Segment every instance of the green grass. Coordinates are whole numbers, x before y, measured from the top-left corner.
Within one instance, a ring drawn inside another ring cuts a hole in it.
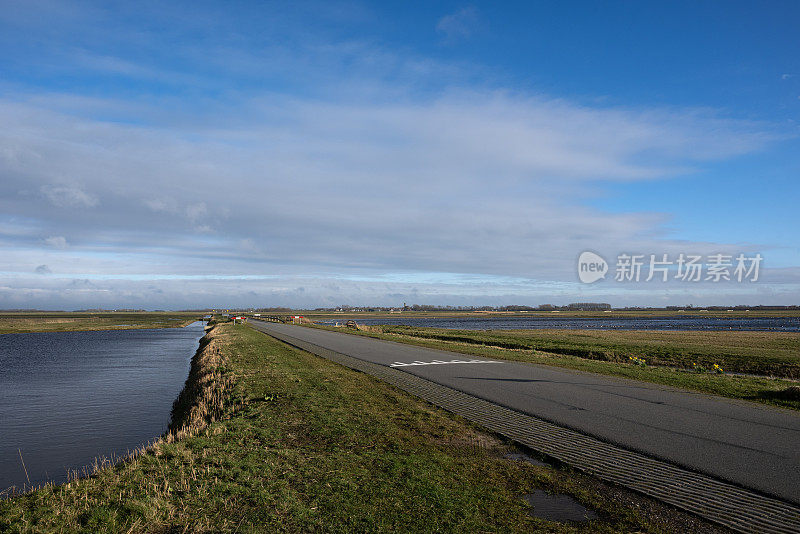
[[[73,331],[154,328],[177,327],[183,326],[199,318],[202,314],[185,312],[129,312],[97,313],[83,312],[79,313],[53,312],[21,312],[17,313],[0,313],[0,334],[15,333]]]
[[[190,392],[218,402],[206,402],[189,417],[194,430],[179,440],[165,440],[133,460],[64,486],[47,487],[0,504],[0,531],[19,532],[83,531],[88,532],[158,531],[257,532],[371,532],[375,531],[446,532],[524,531],[561,532],[678,532],[708,527],[686,515],[575,472],[505,459],[512,446],[461,420],[374,379],[287,346],[244,325],[223,324],[216,327],[203,359],[193,367],[192,380],[206,387],[188,388],[178,411],[185,414]],[[521,496],[538,488],[570,494],[598,511],[602,518],[587,525],[562,525],[533,518]],[[216,423],[200,424],[203,414],[215,414]]]
[[[645,381],[738,399],[753,401],[800,410],[800,398],[789,389],[798,385],[795,379],[800,377],[800,334],[779,332],[740,332],[561,330],[510,330],[478,331],[383,325],[363,331],[325,327],[318,327],[468,354],[549,365]],[[778,378],[763,376],[739,376],[709,372],[715,362],[727,373],[770,374]],[[643,359],[647,365],[639,365],[630,360],[631,356]],[[706,370],[697,373],[692,363]]]

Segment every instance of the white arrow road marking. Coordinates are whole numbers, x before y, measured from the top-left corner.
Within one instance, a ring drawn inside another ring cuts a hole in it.
[[[396,362],[389,365],[391,367],[420,366],[431,365],[464,364],[475,364],[498,363],[502,363],[498,361],[486,360],[461,360],[455,359],[449,361],[437,360],[433,360],[429,362],[417,361],[419,360],[410,363]]]

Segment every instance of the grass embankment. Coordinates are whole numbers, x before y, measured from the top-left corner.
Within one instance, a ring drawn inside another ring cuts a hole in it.
[[[196,359],[187,388],[176,406],[176,417],[191,425],[181,433],[182,439],[166,438],[145,453],[119,466],[99,471],[93,477],[57,487],[48,487],[0,504],[0,531],[143,531],[288,532],[459,531],[633,532],[693,531],[710,527],[684,514],[571,471],[506,459],[511,446],[448,414],[372,378],[284,345],[244,325],[222,324],[212,331],[211,342]],[[533,518],[521,496],[538,488],[571,494],[600,513],[600,519],[586,525],[562,525]],[[199,399],[207,407],[187,412]]]
[[[345,330],[353,333],[451,351],[494,358],[537,363],[645,381],[739,399],[750,400],[800,410],[800,393],[796,379],[800,378],[800,334],[779,332],[697,331],[519,330],[476,331],[384,325],[377,327],[367,327],[367,331]],[[712,372],[715,363],[725,372],[721,374]],[[767,376],[738,376],[730,373],[763,375]],[[635,363],[630,357],[642,359],[644,364]],[[340,331],[344,329],[321,327]]]
[[[143,312],[116,312],[112,313],[10,313],[0,314],[0,334],[17,333],[102,330],[125,329],[159,328],[182,327],[201,317],[198,313],[174,312],[159,312],[155,313]]]

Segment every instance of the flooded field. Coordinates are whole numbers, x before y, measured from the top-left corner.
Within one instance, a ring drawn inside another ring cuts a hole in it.
[[[769,331],[800,332],[800,317],[763,317],[741,318],[697,317],[635,317],[627,318],[611,317],[607,318],[545,317],[489,317],[483,318],[461,317],[365,317],[356,319],[359,324],[374,325],[378,324],[471,330],[522,329],[602,329],[635,330],[714,330]],[[320,321],[321,324],[332,324],[348,320],[343,315],[343,319]]]

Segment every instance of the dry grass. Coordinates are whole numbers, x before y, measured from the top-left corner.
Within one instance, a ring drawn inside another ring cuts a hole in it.
[[[164,439],[167,443],[193,436],[206,429],[208,424],[220,420],[231,403],[231,393],[235,379],[223,350],[228,334],[218,332],[219,327],[212,327],[201,341],[201,347],[192,361],[190,374],[182,391],[173,406],[172,424]]]

